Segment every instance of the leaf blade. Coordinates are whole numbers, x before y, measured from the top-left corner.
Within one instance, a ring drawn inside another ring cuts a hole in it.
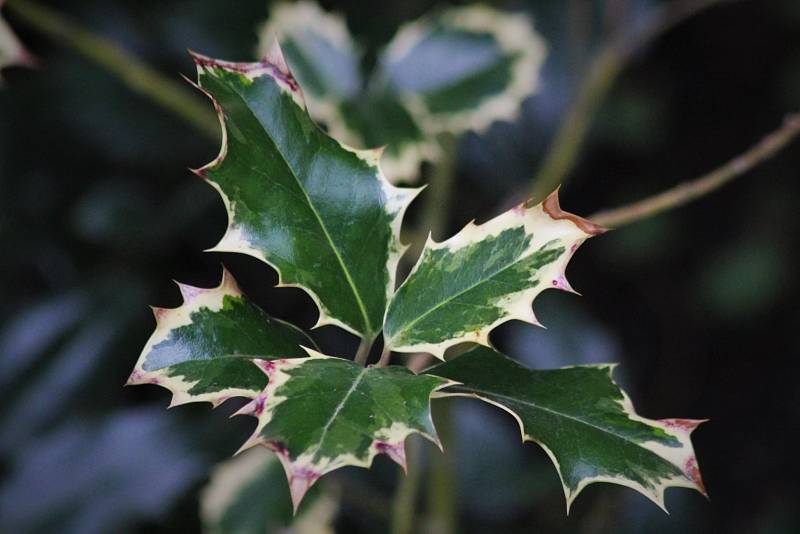
[[[446,348],[462,342],[473,342],[488,346],[488,336],[492,329],[504,322],[515,319],[538,324],[530,305],[541,291],[551,287],[573,292],[563,273],[573,253],[584,240],[603,231],[600,227],[560,209],[556,192],[542,203],[532,207],[522,204],[481,225],[471,223],[450,239],[438,244],[429,239],[415,267],[390,302],[384,322],[384,333],[387,345],[399,352],[429,352],[442,359]]]
[[[438,444],[430,413],[430,397],[433,392],[450,384],[449,380],[425,375],[416,375],[402,367],[362,367],[350,361],[326,356],[311,351],[311,358],[264,362],[256,360],[256,364],[269,376],[269,383],[262,393],[238,413],[258,417],[258,424],[254,433],[241,450],[257,445],[267,446],[276,453],[286,472],[294,505],[298,506],[306,492],[322,475],[344,466],[369,467],[377,454],[385,454],[405,468],[404,439],[415,432]]]
[[[683,419],[650,420],[637,415],[628,397],[612,379],[613,365],[582,366],[540,371],[528,370],[510,358],[488,348],[479,347],[455,359],[432,367],[425,372],[461,383],[435,394],[439,396],[461,396],[474,397],[494,405],[510,413],[518,422],[523,440],[535,442],[543,448],[556,466],[566,498],[568,512],[577,495],[590,483],[609,482],[635,489],[664,509],[664,491],[669,487],[686,487],[706,495],[689,434],[703,421]]]
[[[397,94],[401,95],[429,135],[444,132],[459,133],[469,130],[484,131],[495,121],[512,120],[518,115],[522,101],[538,89],[539,72],[547,53],[545,42],[533,28],[532,22],[526,14],[505,12],[488,6],[474,5],[445,9],[403,26],[380,57],[380,76]]]
[[[389,294],[393,289],[397,262],[406,248],[400,244],[399,231],[404,212],[419,190],[395,188],[386,180],[379,166],[380,150],[355,151],[344,146],[322,132],[309,117],[301,91],[277,47],[259,63],[229,63],[194,54],[201,88],[215,101],[225,133],[219,157],[196,171],[221,194],[229,216],[228,229],[219,243],[210,250],[245,253],[266,262],[279,272],[279,285],[300,287],[309,293],[321,311],[317,325],[334,324],[367,339],[377,334]]]
[[[172,309],[154,308],[157,326],[144,348],[126,385],[155,384],[164,387],[172,392],[171,406],[194,402],[210,402],[215,406],[234,396],[253,398],[266,386],[266,379],[251,363],[253,358],[269,359],[304,355],[303,346],[314,346],[313,342],[305,333],[288,323],[272,318],[244,297],[230,273],[225,270],[219,287],[207,289],[178,284],[185,302],[180,307]]]

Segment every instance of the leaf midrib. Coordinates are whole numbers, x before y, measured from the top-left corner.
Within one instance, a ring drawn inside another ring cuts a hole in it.
[[[328,432],[331,426],[337,418],[339,414],[342,410],[350,397],[355,391],[365,375],[368,369],[366,367],[361,369],[351,386],[345,394],[324,426],[312,454],[312,455],[316,455],[320,450]]]
[[[242,101],[248,111],[251,115],[261,127],[265,134],[272,142],[277,152],[287,167],[315,217],[338,262],[354,296],[360,312],[364,321],[365,334],[370,335],[374,332],[367,311],[357,287],[336,245],[316,208],[295,171],[282,151],[278,148],[278,144],[263,125],[250,106],[248,100],[240,93],[238,89],[234,88],[234,92]]]
[[[641,444],[626,436],[617,433],[605,428],[568,414],[539,405],[529,401],[490,391],[474,388],[453,388],[462,390],[468,393],[473,393],[486,396],[490,398],[494,397],[514,403],[522,404],[538,410],[582,424],[601,432],[606,433],[637,447],[644,449],[665,461],[667,460]]]

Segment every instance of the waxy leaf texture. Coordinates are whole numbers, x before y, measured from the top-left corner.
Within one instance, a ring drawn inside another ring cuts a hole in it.
[[[305,356],[302,346],[315,347],[314,343],[304,332],[289,324],[271,317],[251,302],[242,294],[231,274],[224,270],[222,282],[215,288],[198,288],[178,283],[184,302],[178,309],[152,308],[158,325],[147,342],[127,384],[157,384],[170,390],[173,395],[171,405],[205,401],[217,405],[231,397],[254,397],[263,390],[267,383],[266,378],[251,361],[256,357],[262,360]]]
[[[309,358],[255,362],[269,378],[269,383],[263,392],[237,413],[257,416],[258,424],[255,432],[241,449],[262,445],[275,451],[286,472],[295,509],[309,488],[324,474],[345,466],[369,467],[377,454],[385,454],[405,469],[405,437],[417,433],[439,444],[430,414],[430,398],[433,392],[450,384],[450,380],[426,375],[416,375],[404,367],[363,367],[351,361],[313,353]]]
[[[473,342],[488,346],[490,330],[502,323],[514,319],[538,324],[531,307],[532,302],[539,293],[549,288],[572,291],[564,272],[569,259],[583,241],[604,231],[589,221],[562,211],[559,205],[556,191],[542,203],[531,207],[522,204],[481,225],[469,224],[457,234],[444,242],[438,243],[429,238],[420,258],[409,276],[396,293],[388,308],[384,328],[385,343],[394,350],[404,352],[429,352],[442,359],[446,348],[462,342]]]
[[[229,216],[227,232],[212,250],[248,254],[273,266],[279,272],[279,285],[300,287],[308,292],[321,310],[317,326],[331,323],[370,340],[379,333],[387,302],[394,289],[397,264],[404,250],[399,238],[402,216],[418,190],[396,188],[387,182],[379,166],[380,150],[359,151],[346,147],[324,133],[308,116],[302,91],[284,61],[278,45],[258,63],[223,62],[195,54],[200,87],[214,100],[224,130],[223,143],[219,157],[196,172],[220,192]]]
[[[613,365],[577,366],[551,370],[528,370],[510,358],[489,348],[479,347],[456,358],[428,369],[427,373],[450,379],[460,383],[436,394],[440,396],[462,396],[479,398],[508,412],[518,421],[523,440],[537,443],[544,449],[557,468],[566,497],[568,510],[579,493],[589,484],[600,482],[619,484],[639,491],[665,510],[664,493],[667,487],[681,487],[694,489],[706,495],[690,437],[691,432],[703,421],[683,419],[650,420],[637,415],[628,397],[612,379]]]

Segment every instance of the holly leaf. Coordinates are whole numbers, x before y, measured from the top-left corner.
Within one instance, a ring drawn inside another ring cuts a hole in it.
[[[194,402],[211,402],[215,407],[231,397],[256,397],[267,384],[266,378],[252,363],[253,358],[266,359],[305,356],[302,346],[314,347],[314,343],[304,332],[289,324],[271,317],[246,298],[241,292],[232,276],[225,269],[219,287],[205,289],[178,283],[184,302],[178,309],[153,308],[157,326],[144,348],[126,385],[157,384],[170,390],[173,394],[170,406]]]
[[[2,16],[0,16],[0,70],[6,67],[14,65],[28,65],[32,64],[32,59],[30,55],[21,43],[11,28]],[[4,0],[0,0],[0,11],[3,8]]]
[[[589,484],[605,482],[626,486],[639,491],[665,510],[664,493],[667,487],[682,487],[694,489],[706,496],[690,437],[691,432],[703,421],[683,419],[650,420],[637,415],[629,398],[612,379],[613,365],[591,365],[539,371],[529,370],[508,357],[488,348],[478,347],[454,359],[428,369],[426,373],[461,382],[435,395],[475,397],[508,411],[518,422],[524,441],[531,441],[541,445],[557,468],[566,497],[568,512],[577,495]]]
[[[285,469],[295,510],[310,487],[324,474],[345,466],[370,467],[375,456],[383,452],[405,469],[404,439],[411,434],[418,433],[440,446],[431,418],[430,409],[430,394],[452,383],[442,378],[415,374],[402,366],[363,367],[351,361],[310,352],[310,359],[254,360],[269,378],[269,383],[262,393],[236,413],[258,417],[257,429],[241,450],[260,444],[274,450]]]
[[[266,534],[276,532],[290,532],[294,534],[334,534],[333,524],[338,508],[338,498],[330,491],[316,491],[318,487],[312,488],[297,515],[293,516],[291,499],[285,485],[283,469],[275,456],[262,447],[255,447],[215,467],[208,484],[201,494],[200,511],[206,533]]]
[[[340,14],[326,12],[314,1],[299,1],[290,3],[280,2],[272,6],[269,17],[260,30],[258,53],[260,58],[268,56],[277,38],[294,75],[302,86],[311,111],[316,119],[328,122],[335,117],[331,111],[340,101],[355,98],[361,89],[362,79],[359,63],[361,52],[352,39],[344,19]]]
[[[210,250],[250,254],[278,270],[280,286],[297,286],[308,292],[321,310],[317,325],[334,324],[365,338],[374,338],[380,328],[389,296],[394,289],[397,264],[404,250],[398,237],[404,211],[419,190],[395,188],[385,178],[379,166],[380,150],[357,151],[342,145],[319,129],[307,113],[302,91],[287,66],[278,46],[257,63],[230,63],[195,54],[200,87],[212,98],[223,126],[223,144],[219,157],[196,172],[220,192],[230,219],[225,236]]]
[[[546,53],[544,42],[533,29],[531,21],[525,14],[503,12],[484,6],[457,7],[441,11],[404,26],[379,57],[377,68],[368,77],[359,71],[363,53],[353,40],[342,15],[325,11],[313,2],[301,1],[289,4],[281,3],[274,6],[260,34],[259,55],[268,53],[276,37],[280,40],[288,61],[306,92],[313,117],[325,124],[330,134],[350,145],[360,147],[387,146],[381,166],[393,182],[418,179],[421,161],[437,162],[442,152],[435,135],[444,132],[457,134],[470,129],[484,130],[494,121],[515,119],[523,99],[537,90],[539,71]]]
[[[423,132],[415,119],[396,94],[385,91],[363,90],[364,80],[360,67],[363,52],[354,42],[343,17],[338,13],[324,11],[316,2],[300,1],[291,3],[279,3],[273,6],[268,19],[261,29],[258,51],[260,56],[266,55],[278,38],[288,63],[304,90],[312,117],[325,124],[329,134],[349,145],[359,147],[386,146],[381,163],[382,168],[391,181],[417,177],[422,159],[434,160],[438,157],[440,150],[434,138]]]
[[[421,256],[408,278],[397,291],[387,310],[384,327],[385,343],[393,350],[403,352],[429,352],[442,359],[446,348],[462,342],[473,342],[488,346],[490,331],[500,324],[515,319],[538,324],[530,305],[536,296],[546,289],[551,288],[573,291],[565,276],[566,265],[577,248],[585,239],[601,233],[603,229],[587,220],[562,211],[555,191],[543,203],[530,207],[522,204],[481,225],[471,223],[447,241],[436,243],[429,237]]]
[[[525,14],[504,12],[480,4],[446,9],[403,26],[382,54],[377,77],[391,90],[405,100],[427,133],[432,134],[443,132],[459,133],[468,130],[483,131],[495,121],[515,119],[519,113],[521,101],[538,90],[539,72],[547,53],[545,42],[533,29],[532,21]]]

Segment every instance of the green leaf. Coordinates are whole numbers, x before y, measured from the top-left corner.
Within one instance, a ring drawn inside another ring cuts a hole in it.
[[[14,65],[27,65],[32,63],[32,58],[23,46],[11,28],[2,16],[0,16],[0,70],[6,67]],[[5,0],[0,0],[0,10],[3,6]]]
[[[392,90],[404,99],[428,133],[450,132],[457,133],[469,130],[483,130],[497,120],[512,120],[517,117],[522,100],[538,90],[539,71],[546,57],[546,46],[543,40],[533,29],[532,21],[524,13],[510,13],[479,5],[446,9],[403,26],[382,55],[378,77]]]
[[[254,360],[270,379],[266,389],[238,413],[258,417],[257,429],[241,449],[261,444],[275,451],[286,472],[295,510],[308,489],[324,474],[345,466],[369,467],[377,454],[383,453],[405,468],[404,440],[409,434],[418,433],[439,445],[430,415],[430,397],[433,392],[451,383],[439,377],[416,375],[404,367],[363,367],[351,361],[311,352],[311,358],[268,361]]]
[[[360,67],[362,52],[353,41],[344,19],[340,14],[327,12],[320,8],[316,2],[301,1],[290,3],[278,3],[272,7],[269,18],[260,31],[259,55],[266,55],[278,38],[287,61],[304,90],[312,118],[325,124],[329,134],[344,143],[358,147],[386,147],[381,163],[384,171],[391,181],[417,177],[421,160],[436,160],[440,151],[435,139],[422,132],[417,122],[397,95],[386,91],[363,90],[364,81]]]
[[[220,156],[197,172],[220,192],[229,215],[229,226],[220,243],[211,250],[249,254],[273,266],[279,273],[279,285],[300,287],[308,292],[321,310],[317,325],[334,324],[363,337],[374,338],[380,328],[389,296],[394,289],[397,264],[406,247],[401,246],[399,235],[403,213],[419,190],[397,188],[388,183],[379,167],[380,150],[358,151],[345,147],[321,131],[308,115],[300,88],[287,66],[278,45],[258,63],[229,63],[194,54],[201,88],[213,99],[225,131]]]
[[[506,356],[487,348],[478,347],[452,360],[430,368],[425,372],[460,382],[436,395],[475,397],[506,410],[518,421],[524,441],[532,441],[542,446],[557,468],[566,497],[568,510],[577,496],[587,485],[598,482],[619,484],[639,491],[664,509],[664,492],[667,487],[682,487],[694,489],[706,495],[690,438],[691,432],[703,421],[683,419],[650,420],[637,415],[629,398],[612,379],[613,365],[581,366],[539,371],[528,370]]]
[[[261,447],[255,447],[217,466],[212,473],[210,481],[201,494],[200,510],[205,532],[212,534],[266,534],[276,532],[290,532],[294,534],[334,534],[333,524],[338,508],[338,499],[329,491],[316,491],[318,487],[312,488],[297,515],[293,516],[291,499],[285,484],[285,475],[282,467],[273,454]]]
[[[302,86],[310,108],[315,117],[331,118],[330,109],[338,101],[354,98],[361,89],[362,80],[359,63],[361,52],[352,40],[345,21],[341,15],[324,11],[315,1],[299,1],[291,3],[277,3],[271,7],[269,18],[259,31],[260,38],[258,50],[259,57],[267,57],[277,38],[294,75]]]
[[[313,347],[314,343],[305,333],[288,323],[272,318],[243,296],[234,279],[227,271],[223,271],[222,283],[217,287],[208,289],[178,284],[184,301],[180,307],[172,309],[153,308],[157,326],[144,348],[127,384],[157,384],[170,390],[173,394],[171,406],[194,402],[208,401],[216,406],[231,397],[255,397],[266,387],[267,379],[252,363],[254,357],[262,360],[305,356],[302,346]]]
[[[481,225],[471,223],[447,241],[436,243],[429,238],[419,260],[409,276],[396,293],[388,308],[384,328],[385,343],[397,352],[429,352],[442,359],[447,347],[463,342],[473,342],[488,346],[490,330],[502,323],[514,319],[538,324],[530,305],[539,293],[549,288],[572,291],[564,272],[569,259],[584,240],[604,230],[589,221],[562,211],[559,205],[556,191],[542,203],[531,207],[522,204]]]

